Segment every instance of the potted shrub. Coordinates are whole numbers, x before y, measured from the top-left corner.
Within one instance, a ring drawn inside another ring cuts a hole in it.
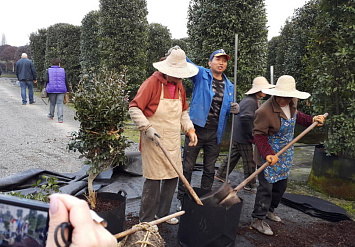
[[[312,28],[308,46],[309,56],[306,60],[308,81],[312,88],[312,103],[314,112],[319,113],[329,112],[329,116],[326,122],[328,137],[324,143],[324,147],[316,147],[312,169],[309,181],[312,186],[335,196],[355,200],[355,169],[353,165],[355,162],[355,102],[354,98],[355,92],[355,80],[354,76],[355,72],[355,50],[353,45],[355,32],[353,25],[353,13],[349,10],[354,9],[351,1],[330,1],[332,2],[322,0],[317,3],[318,13],[315,19],[315,24]]]
[[[127,138],[122,135],[124,128],[124,122],[128,117],[128,96],[126,90],[126,84],[124,81],[124,76],[112,70],[103,69],[95,72],[84,73],[79,83],[72,100],[76,111],[75,119],[80,122],[80,127],[78,133],[72,133],[73,137],[68,146],[69,150],[80,151],[81,157],[85,157],[90,167],[88,171],[88,194],[87,199],[92,209],[96,207],[96,193],[93,188],[93,182],[100,173],[106,170],[111,169],[123,162],[125,157],[125,148],[129,146],[129,142]]]

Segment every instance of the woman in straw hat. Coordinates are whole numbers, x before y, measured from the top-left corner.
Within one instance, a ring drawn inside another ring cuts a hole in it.
[[[260,90],[276,87],[274,85],[270,84],[265,77],[256,77],[253,81],[252,88],[244,94],[248,95],[239,103],[240,109],[239,113],[234,116],[234,120],[232,143],[232,147],[230,157],[230,162],[229,173],[231,173],[241,157],[243,161],[244,178],[248,177],[255,171],[256,167],[253,157],[253,144],[254,142],[252,133],[255,111],[260,107],[260,99],[267,95]],[[225,158],[214,177],[219,181],[224,182],[227,171],[228,158]],[[256,177],[243,188],[248,191],[255,190],[256,186]]]
[[[197,144],[197,138],[194,127],[187,112],[188,106],[186,99],[186,93],[182,83],[182,78],[192,77],[198,73],[198,69],[194,64],[187,63],[185,52],[178,47],[173,47],[165,60],[158,62],[152,64],[158,70],[141,85],[135,97],[131,102],[129,106],[129,112],[133,121],[141,132],[140,141],[140,150],[142,155],[143,171],[143,175],[146,179],[143,187],[140,212],[139,217],[140,222],[148,222],[158,218],[163,217],[169,214],[172,200],[176,187],[178,179],[178,175],[169,162],[160,148],[154,142],[155,138],[159,138],[162,145],[167,149],[175,164],[181,164],[181,139],[180,134],[181,130],[188,136],[190,141],[189,145],[194,146]],[[166,222],[172,224],[178,224],[178,219],[174,218]],[[178,168],[182,171],[182,164]]]
[[[287,187],[287,181],[291,167],[293,163],[293,147],[290,148],[278,158],[275,154],[278,152],[293,139],[295,124],[300,124],[306,127],[317,121],[322,125],[325,119],[323,115],[312,117],[297,110],[297,103],[298,99],[307,99],[310,95],[310,93],[298,91],[293,77],[288,75],[283,75],[278,80],[275,88],[261,90],[263,92],[272,96],[256,111],[253,132],[255,143],[264,162],[267,161],[271,164],[265,170],[258,175],[259,184],[255,200],[254,209],[252,213],[253,220],[251,226],[260,232],[267,235],[273,235],[273,232],[268,224],[263,220],[267,219],[277,222],[281,222],[281,218],[274,213]]]

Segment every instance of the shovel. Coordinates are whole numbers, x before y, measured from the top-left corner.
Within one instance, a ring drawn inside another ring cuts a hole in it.
[[[155,141],[156,143],[161,149],[178,175],[180,179],[188,190],[198,205],[203,205],[202,201],[200,199],[187,180],[183,174],[177,167],[174,163],[170,155],[166,149],[164,148],[159,140],[159,138],[155,138]]]
[[[225,183],[217,189],[210,192],[201,197],[201,201],[206,205],[217,206],[217,205],[229,207],[241,201],[239,197],[237,196],[236,192],[240,191],[241,189],[255,177],[269,165],[269,162],[266,162],[260,167],[252,174],[242,182],[235,188],[233,189],[229,184]],[[276,155],[278,157],[305,135],[316,126],[320,124],[316,121],[296,137],[278,152]],[[324,113],[324,117],[328,117],[328,113]]]

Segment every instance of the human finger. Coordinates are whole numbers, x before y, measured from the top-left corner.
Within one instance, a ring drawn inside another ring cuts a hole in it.
[[[55,247],[57,246],[54,239],[55,239],[54,233],[57,226],[64,222],[69,222],[69,215],[68,211],[66,207],[63,203],[56,195],[57,194],[54,194],[50,196],[50,203],[49,216],[50,218],[49,222],[47,240],[46,247]],[[64,245],[62,238],[58,236],[58,242]]]
[[[91,247],[107,246],[109,247],[117,245],[117,241],[113,235],[109,232],[100,224],[93,221],[91,215],[88,204],[84,201],[72,196],[61,194],[57,196],[60,199],[70,212],[69,215],[69,220],[73,227],[72,240],[72,247]]]

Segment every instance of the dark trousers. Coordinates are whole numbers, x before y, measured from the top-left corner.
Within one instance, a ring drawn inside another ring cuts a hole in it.
[[[281,180],[275,183],[270,183],[265,179],[263,171],[258,174],[259,185],[257,188],[257,192],[255,200],[254,209],[252,213],[252,218],[258,218],[263,220],[266,218],[266,214],[270,211],[270,212],[274,212],[275,208],[277,208],[287,187],[287,179]]]
[[[233,141],[232,144],[231,152],[230,157],[230,164],[228,174],[230,174],[233,170],[241,157],[243,161],[244,179],[248,178],[256,169],[256,165],[253,159],[253,147],[251,143],[247,144],[243,143],[238,143]],[[226,177],[227,171],[228,157],[226,157],[219,168],[217,174],[219,177],[224,178]],[[250,181],[249,185],[253,186],[256,182],[256,178],[254,178]]]
[[[140,222],[149,222],[154,220],[154,216],[162,217],[167,216],[170,212],[171,205],[173,196],[177,185],[178,178],[174,178],[172,179],[160,180],[156,180],[146,179],[144,183],[143,188],[141,200],[141,205],[139,214],[139,218]]]
[[[188,147],[189,139],[186,135],[183,154],[183,173],[187,180],[187,181],[191,182],[191,178],[194,167],[196,163],[197,158],[201,148],[203,149],[203,174],[201,180],[201,188],[205,190],[211,190],[213,184],[214,176],[215,171],[214,170],[216,161],[219,155],[220,148],[220,144],[217,144],[217,130],[208,129],[199,127],[195,125],[196,134],[198,138],[198,142],[196,146],[193,147],[189,146]],[[178,191],[177,199],[183,200],[186,189],[181,180],[179,180]]]

